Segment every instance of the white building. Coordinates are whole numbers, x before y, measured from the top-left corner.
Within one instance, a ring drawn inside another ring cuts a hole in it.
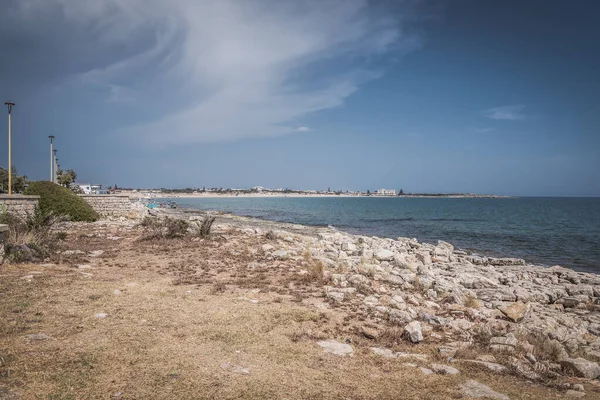
[[[98,185],[83,183],[76,183],[75,185],[80,187],[84,194],[99,194],[102,190],[102,185]]]
[[[394,196],[396,195],[396,191],[395,190],[385,189],[380,189],[374,192],[376,193],[373,194],[380,196]]]
[[[85,194],[91,194],[92,192],[92,185],[90,184],[84,184],[78,183],[75,185],[79,186],[84,193]]]

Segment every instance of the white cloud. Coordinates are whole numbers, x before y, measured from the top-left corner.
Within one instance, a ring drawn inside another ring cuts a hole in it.
[[[496,107],[485,110],[484,114],[487,118],[499,120],[522,120],[527,118],[523,113],[525,106],[521,104],[518,105],[515,105]]]
[[[59,10],[66,26],[91,31],[96,42],[85,44],[96,48],[98,54],[107,54],[106,61],[72,77],[70,81],[79,87],[105,88],[107,100],[138,110],[152,109],[153,115],[137,125],[123,128],[122,135],[172,143],[229,140],[250,137],[273,136],[310,130],[297,122],[312,113],[338,107],[366,81],[378,77],[382,71],[371,71],[367,66],[372,59],[394,51],[403,52],[407,47],[418,46],[419,40],[402,33],[399,19],[380,7],[381,3],[364,0],[314,0],[304,1],[282,0],[84,0],[20,0],[22,18],[44,18],[50,9]]]
[[[308,132],[312,130],[308,127],[304,126],[301,126],[295,129],[297,130],[295,131],[300,132]]]

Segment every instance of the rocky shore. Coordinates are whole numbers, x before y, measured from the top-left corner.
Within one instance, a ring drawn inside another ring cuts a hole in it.
[[[559,267],[543,268],[518,259],[481,257],[458,250],[445,241],[429,245],[410,238],[386,239],[346,234],[332,229],[280,223],[219,214],[209,237],[193,235],[194,225],[206,216],[196,210],[136,209],[129,218],[111,218],[93,223],[62,223],[66,239],[45,264],[6,264],[2,266],[0,345],[0,393],[21,393],[22,398],[36,398],[44,394],[78,393],[78,398],[347,398],[351,392],[356,399],[393,398],[486,398],[491,399],[600,398],[600,277]],[[151,224],[140,223],[143,215],[189,221],[189,231],[174,238],[147,239]]]
[[[259,250],[267,255],[267,260],[285,260],[297,263],[301,274],[311,274],[315,267],[323,276],[323,293],[331,304],[352,312],[356,318],[368,319],[400,328],[403,339],[412,343],[435,343],[440,356],[450,362],[470,363],[493,371],[508,371],[532,381],[549,382],[561,376],[573,376],[593,381],[600,376],[600,287],[600,276],[556,266],[549,268],[527,264],[523,259],[482,257],[468,254],[443,241],[434,244],[422,243],[410,238],[389,239],[352,235],[331,229],[305,227],[224,215],[220,229],[234,228],[246,235],[259,238],[268,237],[275,238],[275,243],[267,242]],[[384,349],[373,348],[373,352],[384,357],[399,357]],[[378,334],[367,327],[360,332],[368,338]]]

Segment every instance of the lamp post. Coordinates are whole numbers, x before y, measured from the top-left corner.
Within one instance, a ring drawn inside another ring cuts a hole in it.
[[[8,174],[8,194],[11,195],[12,193],[12,180],[11,147],[11,113],[12,109],[15,104],[8,101],[4,103],[8,109],[8,166],[7,170]]]
[[[52,135],[49,135],[50,143],[50,182],[53,182],[53,175],[54,177],[53,168],[53,139],[56,137]]]
[[[55,149],[53,150],[54,158],[53,162],[54,164],[54,171],[53,178],[52,182],[54,183],[58,183],[56,182],[57,178],[57,159],[56,157],[57,149]]]

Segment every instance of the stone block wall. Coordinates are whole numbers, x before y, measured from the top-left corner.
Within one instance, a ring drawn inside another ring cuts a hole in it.
[[[13,195],[6,195],[2,194],[4,195],[0,195],[0,211],[4,211],[13,213],[18,215],[24,217],[28,214],[33,214],[35,209],[39,202],[39,196]]]
[[[91,194],[89,195],[79,195],[89,204],[90,204],[95,211],[102,216],[115,216],[124,215],[132,211],[132,201],[128,195],[111,195],[101,194],[97,195]]]

